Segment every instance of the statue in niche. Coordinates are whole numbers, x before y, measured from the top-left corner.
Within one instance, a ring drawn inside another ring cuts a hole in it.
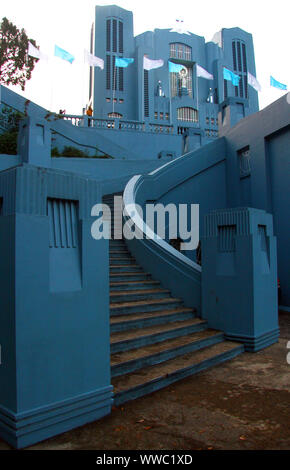
[[[162,97],[166,96],[165,95],[165,93],[164,93],[162,88],[162,84],[161,80],[158,81],[157,90],[157,96]]]
[[[187,81],[188,71],[185,67],[179,72],[180,83],[181,89],[181,95],[188,95],[187,85]]]
[[[183,88],[187,88],[187,78],[188,72],[186,68],[184,68],[180,71],[179,76],[180,74],[181,87]]]

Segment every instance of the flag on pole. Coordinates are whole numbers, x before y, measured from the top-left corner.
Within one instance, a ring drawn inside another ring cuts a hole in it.
[[[132,58],[122,58],[116,57],[115,62],[115,66],[118,67],[125,68],[127,67],[134,62],[134,59]]]
[[[281,90],[287,90],[287,85],[283,84],[280,82],[276,80],[271,76],[270,77],[270,84],[271,86]]]
[[[31,43],[29,41],[28,46],[28,55],[37,59],[42,59],[47,60],[48,58],[49,57],[44,54],[37,48]]]
[[[150,70],[159,68],[163,66],[164,65],[164,61],[161,59],[154,60],[150,59],[146,56],[144,56],[143,61],[143,68],[146,70]]]
[[[253,75],[248,72],[248,84],[254,88],[257,92],[261,92],[262,88],[260,84],[257,79]]]
[[[234,86],[238,86],[239,84],[240,78],[239,76],[235,74],[231,71],[224,67],[223,70],[223,75],[225,80],[231,81]]]
[[[74,56],[72,55],[68,52],[59,47],[60,46],[55,45],[55,51],[54,55],[58,57],[71,63],[75,60]]]
[[[178,73],[183,69],[185,68],[184,65],[174,63],[170,61],[168,61],[169,67],[169,72],[174,73]]]
[[[196,67],[197,77],[199,77],[204,78],[208,80],[212,80],[214,79],[213,75],[209,73],[209,72],[199,65],[197,63]]]
[[[103,71],[104,67],[104,60],[95,56],[94,55],[90,53],[85,49],[84,52],[84,59],[90,66],[94,67],[98,67],[102,69]]]

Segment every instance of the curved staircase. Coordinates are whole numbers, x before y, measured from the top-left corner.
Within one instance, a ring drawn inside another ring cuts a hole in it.
[[[158,280],[154,280],[149,273],[144,272],[142,268],[129,253],[124,240],[110,240],[110,282],[111,368],[112,384],[114,388],[114,401],[116,406],[147,394],[201,371],[235,357],[244,351],[244,347],[237,343],[226,341],[222,332],[215,331],[208,328],[207,322],[197,317],[195,309],[185,307],[181,299],[172,297],[170,291],[162,286]],[[110,207],[112,215],[114,214],[113,195],[103,197],[103,202]],[[112,224],[112,232],[116,229]]]

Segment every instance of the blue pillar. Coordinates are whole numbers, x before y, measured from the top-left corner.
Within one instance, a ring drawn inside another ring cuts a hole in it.
[[[21,448],[103,417],[111,412],[112,388],[110,384],[110,362],[108,241],[94,241],[91,235],[91,207],[101,201],[101,188],[95,181],[60,171],[24,165],[0,173],[0,199],[1,203],[0,224],[0,296],[2,300],[0,312],[0,335],[1,353],[0,376],[0,436],[16,448]]]
[[[273,225],[272,216],[261,210],[249,208],[217,210],[205,217],[204,235],[202,241],[202,316],[209,322],[209,327],[223,331],[228,339],[244,343],[246,350],[255,352],[278,341],[279,334],[278,319],[277,284],[277,266],[276,239],[273,235]]]
[[[50,123],[46,120],[33,117],[28,117],[20,121],[19,125],[18,144],[18,153],[24,163],[28,163],[32,165],[44,167],[51,167],[51,134]]]

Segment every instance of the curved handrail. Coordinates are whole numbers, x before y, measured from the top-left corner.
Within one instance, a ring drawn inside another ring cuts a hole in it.
[[[124,221],[130,221],[130,226],[135,226],[139,233],[139,237],[132,240],[126,240],[128,247],[141,266],[148,271],[166,287],[171,289],[172,294],[183,299],[186,305],[194,307],[200,312],[201,308],[201,280],[202,270],[200,266],[178,251],[161,238],[147,225],[138,211],[138,207],[143,207],[147,200],[159,200],[174,188],[184,183],[188,180],[220,164],[225,161],[225,140],[222,138],[217,141],[169,162],[151,173],[146,175],[136,175],[128,182],[123,195],[124,203]]]
[[[191,260],[175,249],[168,243],[155,233],[145,222],[141,217],[138,211],[135,200],[135,195],[138,188],[138,180],[140,183],[141,175],[136,175],[130,180],[126,186],[123,196],[124,212],[124,216],[130,218],[134,224],[137,229],[142,233],[144,238],[152,241],[158,245],[160,249],[172,256],[176,261],[178,263],[186,265],[187,268],[192,268],[201,274],[201,267],[196,263]],[[149,174],[151,175],[160,169],[158,169]]]

